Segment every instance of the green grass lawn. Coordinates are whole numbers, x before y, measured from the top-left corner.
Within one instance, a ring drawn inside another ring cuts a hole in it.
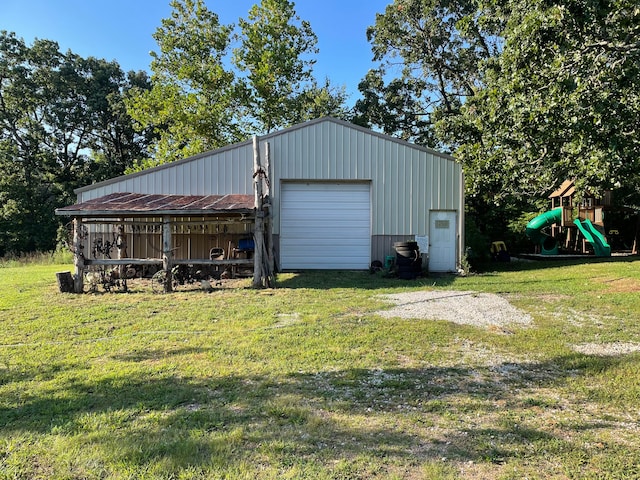
[[[640,478],[640,289],[640,259],[616,258],[582,263],[512,263],[482,274],[403,281],[361,272],[315,272],[279,275],[277,290],[253,290],[242,284],[208,293],[195,289],[156,296],[147,285],[131,284],[129,293],[59,294],[54,272],[70,268],[62,265],[0,265],[0,479],[205,479],[349,479]],[[375,311],[389,307],[378,295],[423,289],[450,289],[498,293],[534,318],[533,325],[502,330],[423,319],[382,318]]]

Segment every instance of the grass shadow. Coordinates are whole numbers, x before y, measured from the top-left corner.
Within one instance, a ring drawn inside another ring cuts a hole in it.
[[[474,271],[484,275],[492,272],[529,271],[540,270],[589,264],[608,263],[632,263],[640,260],[640,256],[636,255],[631,255],[627,256],[598,257],[590,256],[585,256],[578,258],[567,259],[561,256],[557,257],[549,256],[542,258],[532,259],[525,257],[520,258],[514,257],[510,262],[483,262],[475,265]]]
[[[312,270],[298,271],[279,275],[277,279],[277,287],[292,289],[329,289],[352,288],[367,290],[378,290],[404,288],[421,288],[432,286],[444,286],[452,284],[455,278],[455,274],[431,274],[427,276],[420,276],[413,280],[400,279],[381,272],[371,273],[367,271]]]
[[[285,273],[278,276],[277,286],[282,288],[299,289],[321,289],[354,288],[366,290],[378,290],[404,288],[448,287],[454,284],[459,277],[455,274],[439,273],[431,273],[426,276],[421,276],[413,280],[405,280],[386,275],[382,272],[372,273],[365,271],[312,270]],[[577,266],[587,264],[614,263],[632,263],[640,261],[640,256],[622,256],[605,258],[585,257],[580,259],[560,260],[544,260],[497,262],[488,262],[477,265],[470,276],[479,275],[483,277],[497,276],[502,272],[534,271]]]
[[[444,455],[462,461],[499,463],[521,453],[521,446],[541,443],[558,445],[557,449],[572,449],[571,441],[554,435],[545,429],[523,426],[509,418],[542,406],[549,416],[565,407],[530,397],[536,390],[563,385],[566,380],[593,370],[605,371],[618,365],[624,358],[596,358],[575,354],[540,363],[513,363],[490,366],[402,368],[383,370],[351,369],[272,376],[187,377],[174,374],[164,376],[126,373],[95,379],[62,376],[46,394],[32,395],[25,391],[18,399],[1,398],[0,427],[4,432],[85,436],[93,446],[112,453],[117,462],[145,466],[161,463],[172,468],[227,466],[240,462],[252,463],[261,458],[282,464],[306,459],[334,462],[367,454],[397,462],[404,462],[416,456],[437,459]],[[421,425],[445,425],[455,418],[475,419],[462,426],[453,424],[445,440]],[[588,422],[577,422],[570,427],[573,432],[599,427]],[[497,405],[510,414],[500,421],[488,421],[495,414]],[[154,358],[152,351],[139,358]],[[522,391],[531,392],[523,399]]]

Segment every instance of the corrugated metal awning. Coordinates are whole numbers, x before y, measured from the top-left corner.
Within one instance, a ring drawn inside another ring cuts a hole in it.
[[[227,195],[174,195],[125,193],[114,193],[84,202],[56,209],[56,215],[67,216],[92,216],[96,217],[158,215],[207,215],[219,213],[254,213],[254,195],[231,194]]]

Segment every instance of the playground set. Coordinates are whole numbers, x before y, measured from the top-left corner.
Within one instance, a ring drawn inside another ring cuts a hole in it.
[[[637,253],[638,213],[632,210],[613,206],[611,191],[606,192],[603,198],[584,196],[581,201],[575,204],[575,185],[573,181],[567,180],[549,196],[552,209],[531,219],[526,228],[526,235],[536,246],[536,253],[543,255],[576,254],[594,254],[599,257],[610,257],[614,246],[616,250]]]

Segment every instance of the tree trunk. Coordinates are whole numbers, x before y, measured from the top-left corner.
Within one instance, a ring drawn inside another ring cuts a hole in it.
[[[74,278],[74,289],[75,293],[83,293],[84,287],[84,256],[83,252],[84,248],[82,230],[83,227],[81,218],[74,218],[73,222],[74,228],[73,246],[75,271]]]
[[[263,269],[264,221],[262,209],[262,180],[261,165],[259,147],[259,137],[254,135],[253,140],[254,172],[254,188],[255,200],[254,205],[256,213],[254,237],[254,262],[253,287],[257,288],[262,286]]]
[[[171,230],[171,221],[169,216],[165,215],[162,222],[162,232],[163,268],[166,273],[166,281],[164,286],[165,292],[172,292],[172,271],[171,273],[172,265],[171,259],[172,253]]]

